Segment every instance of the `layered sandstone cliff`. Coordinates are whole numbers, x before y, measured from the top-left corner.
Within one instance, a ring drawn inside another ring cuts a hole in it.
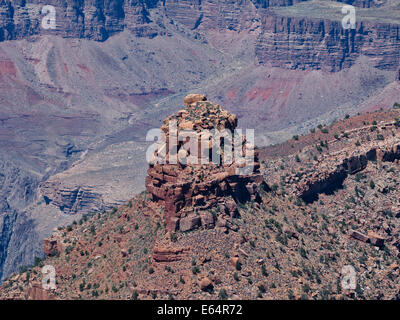
[[[23,0],[15,1],[6,0],[0,2],[0,41],[22,38],[37,34],[56,34],[64,37],[85,38],[102,41],[113,35],[126,29],[132,31],[138,36],[153,37],[159,33],[163,23],[161,19],[152,17],[151,11],[155,9],[159,15],[166,15],[171,24],[177,22],[195,30],[200,26],[204,29],[219,29],[242,30],[250,28],[254,24],[257,14],[255,5],[251,0],[239,1],[234,0],[221,2],[210,0],[206,1],[182,0],[161,1],[155,0],[138,1],[134,0],[80,1],[76,0],[62,1]],[[45,5],[53,5],[56,10],[56,30],[41,27],[42,19],[47,15],[41,11]],[[277,0],[274,5],[286,4],[288,0]]]
[[[268,10],[261,18],[261,28],[256,47],[256,55],[259,63],[293,69],[318,69],[335,72],[352,66],[357,58],[362,55],[373,58],[373,66],[383,70],[397,71],[400,60],[400,47],[399,24],[396,17],[400,17],[400,12],[392,11],[393,16],[382,20],[378,15],[374,17],[366,14],[367,11],[356,11],[356,24],[354,29],[345,29],[342,25],[342,20],[345,15],[341,13],[342,6],[321,5],[316,2],[316,4],[308,4],[287,9]],[[386,15],[386,10],[381,12]]]
[[[161,14],[166,16],[172,23],[177,22],[191,29],[197,29],[208,30],[212,29],[222,30],[247,31],[256,29],[260,18],[263,14],[260,10],[271,7],[285,7],[310,0],[268,0],[220,1],[208,0],[204,1],[186,0],[169,0],[165,1],[151,0],[138,1],[134,0],[104,1],[95,1],[91,0],[81,1],[76,0],[62,1],[23,0],[13,1],[8,0],[0,2],[0,41],[15,39],[19,39],[36,34],[57,34],[65,37],[86,38],[102,41],[113,35],[126,29],[130,30],[139,36],[153,37],[159,33],[157,18],[153,18],[151,11],[155,9]],[[42,20],[47,14],[41,10],[47,5],[55,6],[56,12],[56,30],[46,30],[41,26]],[[385,1],[361,0],[341,0],[343,2],[364,8],[380,6],[386,3]]]
[[[54,1],[31,0],[25,1],[21,0],[17,1],[11,1],[7,0],[0,3],[0,41],[15,39],[20,39],[35,34],[56,34],[64,37],[87,38],[101,41],[106,39],[110,36],[125,29],[126,28],[141,36],[153,36],[155,33],[148,24],[151,20],[149,18],[149,9],[155,5],[157,1],[137,1],[133,0],[119,1],[114,1],[110,0],[104,1],[80,1],[76,0],[62,1],[52,0]],[[55,7],[56,13],[56,30],[46,29],[41,26],[42,20],[46,14],[41,12],[45,5],[51,5]]]
[[[400,46],[397,8],[385,9],[391,2],[366,0],[344,0],[340,2],[364,8],[357,12],[356,29],[345,30],[342,26],[342,3],[327,1],[287,0],[270,0],[218,1],[170,0],[161,2],[156,0],[137,1],[129,0],[96,2],[71,0],[64,3],[55,0],[51,1],[29,0],[31,1],[1,1],[0,6],[0,41],[25,38],[37,34],[47,34],[104,41],[111,36],[124,30],[129,30],[139,37],[151,37],[169,33],[166,24],[173,25],[178,24],[192,30],[197,30],[201,32],[220,31],[248,32],[258,34],[258,38],[255,53],[259,63],[294,69],[321,69],[329,71],[338,71],[351,66],[359,55],[365,55],[373,58],[376,67],[386,70],[398,70]],[[41,24],[45,14],[41,12],[44,5],[53,5],[56,10],[56,29],[44,29]],[[365,11],[372,7],[385,11]]]

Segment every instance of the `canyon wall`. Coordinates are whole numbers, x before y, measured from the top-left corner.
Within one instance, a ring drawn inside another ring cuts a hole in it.
[[[159,33],[163,23],[161,19],[151,17],[151,9],[157,8],[157,12],[165,13],[171,24],[175,21],[195,30],[200,25],[204,28],[224,28],[234,30],[247,28],[253,23],[256,16],[256,9],[253,3],[249,0],[238,1],[234,0],[219,2],[220,1],[168,0],[161,2],[157,0],[107,0],[103,1],[85,0],[71,0],[67,1],[51,0],[37,0],[21,1],[1,1],[0,6],[0,41],[18,39],[37,34],[55,34],[65,37],[84,38],[103,41],[114,34],[128,29],[138,36],[153,37]],[[56,30],[47,30],[41,27],[41,21],[45,15],[41,11],[44,5],[53,5],[56,10]]]
[[[257,8],[265,8],[275,6],[288,6],[305,0],[232,0],[222,1],[208,0],[204,1],[192,0],[106,0],[102,1],[88,0],[70,0],[66,1],[54,0],[21,0],[15,1],[8,0],[0,2],[0,41],[18,39],[37,34],[56,34],[64,37],[85,38],[102,41],[113,35],[126,29],[130,30],[138,36],[153,37],[159,33],[159,26],[163,24],[162,19],[153,18],[150,13],[154,8],[158,13],[166,16],[169,23],[177,22],[189,28],[243,30],[250,28],[258,19]],[[41,27],[41,21],[46,14],[41,12],[44,5],[51,5],[55,7],[57,28],[53,30],[47,30]]]
[[[142,1],[132,0],[110,0],[102,1],[86,0],[88,1],[76,0],[63,1],[55,0],[27,0],[29,1],[21,0],[17,1],[1,1],[0,6],[0,41],[6,40],[19,39],[35,34],[56,34],[65,37],[85,38],[102,41],[106,39],[110,36],[127,28],[138,35],[145,36],[153,34],[146,26],[150,21],[148,10],[156,5],[157,1],[147,0]],[[56,11],[56,30],[47,30],[41,27],[41,20],[46,15],[41,13],[42,9],[46,5],[51,5],[55,7]]]
[[[400,37],[398,24],[363,22],[357,23],[355,29],[344,30],[341,21],[301,17],[282,16],[271,12],[263,16],[261,20],[261,29],[256,47],[256,55],[260,64],[270,63],[274,66],[295,69],[321,69],[325,71],[334,72],[350,67],[361,54],[373,58],[375,67],[385,70],[397,70],[400,59]]]
[[[121,0],[115,1],[71,0],[62,2],[58,0],[36,0],[20,1],[1,1],[0,6],[0,41],[25,38],[37,34],[55,34],[63,37],[84,38],[103,41],[115,34],[127,29],[137,36],[151,38],[159,34],[169,33],[166,24],[178,24],[190,29],[209,32],[222,30],[254,32],[259,33],[255,53],[259,64],[270,63],[274,66],[296,69],[320,69],[328,71],[339,71],[352,65],[358,56],[365,55],[374,58],[376,67],[387,70],[396,70],[399,63],[400,51],[399,24],[374,21],[357,21],[356,30],[344,30],[341,24],[341,19],[333,18],[328,15],[323,19],[306,14],[302,16],[285,13],[276,13],[272,8],[291,6],[301,2],[310,3],[305,0],[233,0],[223,1],[207,0],[203,1],[191,0]],[[56,10],[56,30],[45,29],[40,25],[44,15],[41,11],[44,5],[53,5]],[[342,2],[364,8],[379,7],[386,4],[386,1],[361,0],[342,0]]]

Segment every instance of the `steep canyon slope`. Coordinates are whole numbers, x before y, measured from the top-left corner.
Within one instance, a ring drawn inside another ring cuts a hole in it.
[[[106,210],[123,203],[144,188],[145,171],[146,131],[151,128],[159,128],[162,119],[181,109],[183,98],[188,92],[204,92],[208,98],[237,114],[242,128],[255,128],[257,145],[266,145],[281,142],[296,134],[308,132],[313,127],[362,110],[389,108],[400,99],[398,76],[399,60],[399,7],[394,1],[379,1],[383,4],[377,7],[374,1],[343,1],[363,9],[354,36],[340,28],[341,4],[328,1],[293,1],[289,0],[251,1],[194,1],[190,0],[160,1],[23,1],[2,1],[0,5],[0,166],[0,229],[0,279],[22,266],[33,263],[35,256],[42,256],[42,241],[57,226],[70,223],[84,213]],[[57,26],[55,30],[41,28],[41,9],[45,4],[55,6]]]
[[[195,174],[190,182],[207,200],[218,199],[218,205],[207,207],[197,201],[200,196],[189,197],[185,209],[198,209],[202,220],[180,217],[180,230],[172,230],[164,222],[171,212],[170,207],[155,196],[155,190],[152,186],[117,209],[104,212],[94,212],[55,232],[44,243],[46,258],[24,272],[11,275],[0,289],[0,298],[5,299],[286,299],[399,299],[400,206],[398,177],[400,170],[400,110],[395,109],[387,111],[379,111],[346,118],[316,129],[313,133],[296,137],[282,144],[265,148],[260,153],[260,171],[269,188],[258,186],[259,200],[241,201],[234,194],[219,192],[231,186],[239,186],[230,181],[216,193],[215,189],[206,187],[209,181],[198,182]],[[149,171],[153,185],[168,179],[172,191],[180,188],[184,172],[173,181],[171,164],[160,165],[158,173],[150,166]],[[41,286],[43,264],[55,266],[57,283],[56,289],[44,290]],[[356,282],[356,287],[343,287],[344,266],[353,267]],[[197,165],[200,170],[216,170],[213,166]],[[229,209],[236,206],[237,214],[229,217]],[[314,196],[312,200],[301,199],[310,193]],[[192,166],[184,166],[185,171]]]

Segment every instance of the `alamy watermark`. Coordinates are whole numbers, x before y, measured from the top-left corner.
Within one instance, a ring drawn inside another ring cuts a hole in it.
[[[56,272],[54,266],[50,265],[44,265],[41,271],[43,276],[42,281],[42,288],[46,290],[52,290],[56,289]]]
[[[54,6],[50,5],[46,5],[42,8],[41,12],[42,16],[43,14],[44,16],[41,21],[41,26],[42,28],[47,30],[50,29],[56,29],[56,10]]]
[[[357,8],[352,5],[344,5],[341,10],[343,15],[344,13],[345,15],[342,19],[342,26],[345,30],[352,29],[356,29],[356,9]],[[373,4],[374,3],[379,6],[385,2],[382,0],[373,0]]]
[[[342,7],[342,13],[345,14],[345,17],[343,17],[342,22],[342,26],[345,30],[352,29],[356,29],[356,10],[354,6],[350,5],[346,5]]]
[[[342,289],[347,290],[355,290],[357,285],[356,282],[356,272],[354,267],[350,265],[346,265],[342,267],[341,273],[343,276],[341,283]]]
[[[253,172],[255,160],[255,144],[254,129],[246,129],[245,140],[241,129],[235,129],[233,132],[228,129],[219,130],[217,129],[196,131],[192,130],[177,130],[177,121],[169,121],[168,128],[168,141],[165,133],[160,129],[155,128],[148,131],[146,137],[146,141],[157,141],[148,147],[146,154],[147,162],[151,164],[170,164],[195,165],[208,164],[223,165],[228,166],[232,164],[237,164],[236,175],[245,175]]]

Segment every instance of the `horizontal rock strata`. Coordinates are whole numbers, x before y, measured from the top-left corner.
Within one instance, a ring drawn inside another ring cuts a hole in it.
[[[216,226],[223,228],[234,228],[231,221],[238,213],[237,203],[242,203],[248,201],[259,201],[258,189],[260,185],[264,185],[263,178],[259,172],[258,151],[254,150],[253,166],[248,174],[237,174],[237,170],[244,167],[245,163],[225,163],[225,154],[219,144],[210,137],[205,152],[199,152],[196,156],[192,153],[192,149],[187,150],[186,143],[179,142],[177,146],[178,156],[184,153],[187,164],[178,163],[170,164],[172,157],[169,151],[169,123],[173,121],[177,122],[177,134],[186,129],[192,129],[196,134],[196,140],[208,129],[217,128],[235,130],[237,123],[237,118],[217,105],[205,100],[205,96],[200,95],[196,96],[188,96],[185,100],[189,106],[183,110],[179,111],[176,116],[172,116],[164,120],[162,131],[166,133],[166,142],[160,144],[154,154],[153,161],[158,159],[163,152],[167,163],[150,163],[146,180],[146,188],[153,201],[163,206],[166,226],[169,231],[188,231],[203,226],[209,228]],[[241,153],[249,153],[250,146],[242,135]],[[212,158],[213,150],[219,150],[219,164],[213,163]],[[205,158],[209,161],[206,165],[201,163]],[[194,163],[197,158],[198,164]]]

